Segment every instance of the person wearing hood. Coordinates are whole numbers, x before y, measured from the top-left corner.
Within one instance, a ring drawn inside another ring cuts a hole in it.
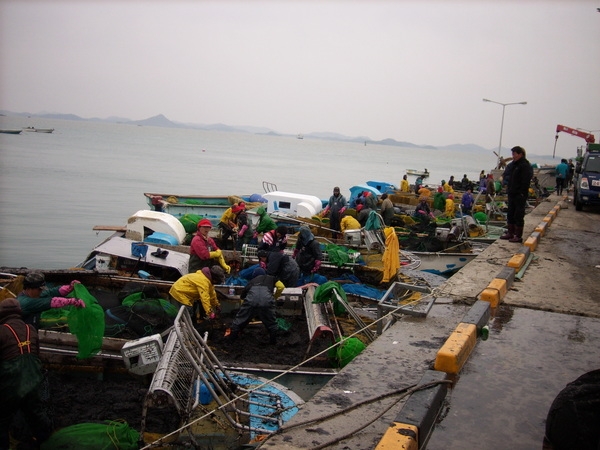
[[[443,187],[439,186],[436,193],[434,195],[433,199],[433,203],[432,205],[434,210],[444,211],[446,203],[446,195],[444,195]]]
[[[53,427],[51,419],[48,415],[42,401],[42,384],[44,379],[42,363],[39,358],[39,338],[35,327],[27,324],[22,320],[22,310],[19,301],[13,297],[0,301],[0,396],[2,405],[0,409],[0,449],[10,449],[9,433],[12,421],[18,411],[22,411],[35,439],[38,446],[48,439],[52,433]]]
[[[360,230],[361,226],[360,222],[346,211],[343,216],[340,223],[341,232],[344,233],[345,231],[352,230]]]
[[[315,238],[313,234],[308,227],[302,226],[300,229],[298,239],[294,251],[293,256],[300,268],[301,274],[308,275],[318,272],[323,259],[323,255],[319,243]]]
[[[445,193],[453,193],[454,191],[453,187],[450,184],[444,180],[442,180],[441,185]]]
[[[201,219],[198,224],[196,234],[193,238],[190,245],[190,256],[188,266],[188,273],[194,273],[205,267],[210,267],[217,264],[224,269],[226,273],[230,273],[230,267],[227,265],[220,249],[213,239],[208,235],[212,227],[212,223],[207,219]]]
[[[320,213],[323,218],[329,214],[330,218],[329,224],[329,228],[333,230],[333,237],[335,240],[338,236],[340,231],[340,221],[342,216],[348,205],[346,198],[340,193],[340,188],[336,186],[333,190],[333,195],[329,199],[328,203],[324,210]]]
[[[255,316],[263,323],[269,334],[269,344],[276,344],[278,325],[276,319],[276,298],[280,295],[284,288],[283,284],[272,275],[268,275],[264,268],[258,267],[252,272],[252,278],[242,291],[240,298],[244,300],[226,335],[231,342],[236,340],[241,332]]]
[[[278,227],[273,220],[268,214],[266,209],[264,206],[260,206],[256,212],[259,218],[253,237],[258,239],[258,234],[263,234],[269,231],[274,230]]]
[[[181,277],[174,283],[169,291],[171,303],[177,306],[185,305],[192,316],[196,304],[200,303],[203,310],[197,309],[197,319],[207,318],[211,320],[215,319],[217,314],[220,310],[220,306],[214,286],[223,283],[225,278],[224,270],[219,265],[215,265],[209,268],[205,267],[193,273],[189,273]]]
[[[40,317],[43,312],[53,308],[60,308],[68,306],[85,307],[85,302],[77,298],[68,298],[67,296],[73,291],[75,284],[80,282],[74,279],[70,284],[47,289],[43,273],[37,272],[31,272],[25,276],[23,283],[23,291],[17,296],[17,300],[20,304],[22,317],[25,322],[39,328]]]
[[[287,235],[288,231],[287,227],[283,226],[279,226],[273,230],[264,233],[261,244],[259,245],[258,250],[265,250],[269,252],[282,252],[287,246]]]
[[[445,201],[445,211],[444,213],[447,218],[455,218],[455,213],[456,207],[453,194],[449,194]]]

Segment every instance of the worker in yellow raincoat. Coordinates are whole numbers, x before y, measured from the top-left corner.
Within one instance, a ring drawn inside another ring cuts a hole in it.
[[[197,317],[202,318],[215,319],[220,309],[220,304],[218,300],[214,285],[223,283],[225,278],[224,271],[220,266],[214,265],[210,269],[206,267],[196,272],[187,274],[178,279],[173,285],[169,291],[171,302],[177,306],[184,305],[189,308],[190,315],[192,315],[196,302],[200,302],[202,307],[197,313]]]
[[[400,247],[398,238],[393,227],[387,227],[384,229],[385,241],[385,250],[382,259],[383,265],[384,265],[382,282],[385,283],[391,281],[397,276],[400,265]]]
[[[451,193],[447,198],[445,202],[445,216],[449,218],[455,218],[455,208],[456,208],[454,200],[454,197]]]
[[[340,225],[341,231],[342,233],[347,230],[357,230],[361,228],[361,225],[358,220],[351,216],[352,215],[345,214],[341,220]]]

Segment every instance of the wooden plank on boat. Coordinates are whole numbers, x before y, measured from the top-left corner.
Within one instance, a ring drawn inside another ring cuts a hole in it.
[[[71,333],[40,329],[38,332],[41,345],[47,345],[62,348],[78,348],[78,343],[77,336]],[[101,349],[104,351],[115,352],[119,353],[123,345],[128,341],[123,339],[104,337],[103,340]]]
[[[121,226],[101,225],[97,225],[93,227],[94,232],[95,231],[105,231],[122,232],[126,232],[126,226]]]

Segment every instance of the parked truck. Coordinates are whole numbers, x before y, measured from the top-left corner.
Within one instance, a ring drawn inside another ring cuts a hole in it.
[[[600,205],[600,144],[592,143],[587,143],[586,151],[580,163],[579,160],[575,168],[573,202],[577,211],[581,211],[585,205]]]
[[[576,210],[581,211],[585,205],[600,205],[600,144],[596,144],[594,135],[590,132],[561,125],[556,126],[555,147],[559,136],[558,132],[564,132],[582,138],[586,141],[586,149],[585,154],[581,155],[581,150],[578,150],[578,154],[577,163],[573,179],[574,191],[573,200]]]

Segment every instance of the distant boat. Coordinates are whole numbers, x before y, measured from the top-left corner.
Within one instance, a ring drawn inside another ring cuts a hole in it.
[[[297,139],[303,139],[304,138],[303,134],[298,134],[297,137]]]
[[[42,133],[51,133],[55,130],[52,128],[41,128],[29,127],[25,127],[24,126],[23,131],[35,132]]]
[[[425,168],[424,171],[421,171],[413,169],[406,169],[406,174],[409,175],[420,176],[424,178],[428,177],[429,176],[429,172]]]
[[[11,134],[20,134],[22,130],[20,129],[0,129],[0,133]]]

